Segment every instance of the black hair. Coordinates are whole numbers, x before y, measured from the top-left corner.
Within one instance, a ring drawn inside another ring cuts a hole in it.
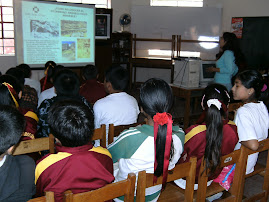
[[[105,78],[106,82],[110,82],[111,83],[114,90],[122,91],[126,90],[126,89],[128,85],[129,79],[129,75],[127,69],[121,66],[112,66],[106,71]]]
[[[228,115],[227,111],[228,103],[230,102],[230,98],[226,87],[220,84],[212,84],[207,86],[204,91],[204,95],[202,103],[204,110],[205,108],[206,115],[205,119],[206,125],[206,146],[204,155],[205,167],[206,169],[210,169],[210,174],[215,172],[216,168],[220,163],[221,153],[221,149],[223,134],[223,119],[228,120]],[[208,108],[207,101],[211,99],[215,99],[219,100],[222,104],[220,111],[216,106],[212,104]]]
[[[55,73],[55,71],[57,67],[56,63],[52,61],[47,61],[49,62],[46,62],[45,66],[45,70],[47,70],[47,78],[49,82],[50,80],[50,79],[54,77]]]
[[[24,73],[22,69],[13,67],[13,68],[8,69],[6,73],[7,75],[11,75],[11,76],[15,77],[22,87],[24,84],[25,80]]]
[[[21,69],[22,71],[23,69],[24,74],[24,78],[30,78],[31,76],[31,69],[29,65],[27,64],[23,64],[25,63],[18,65],[17,67]]]
[[[58,139],[59,139],[62,145],[68,147],[76,147],[84,145],[90,142],[93,134],[94,128],[94,116],[90,109],[84,104],[78,101],[70,100],[66,100],[64,101],[57,102],[49,109],[48,116],[48,123],[51,129],[52,134]]]
[[[261,90],[263,89],[264,83],[263,78],[259,71],[255,70],[247,70],[240,73],[236,76],[236,79],[239,79],[244,87],[248,89],[253,88],[255,92],[250,96],[249,101],[265,101],[268,95],[268,89],[262,92]]]
[[[86,80],[96,79],[98,74],[98,70],[96,66],[92,65],[86,65],[82,70],[82,74]]]
[[[22,113],[21,113],[15,108],[11,106],[1,105],[0,106],[0,155],[1,155],[7,151],[10,147],[18,143],[22,134],[24,130],[25,124],[25,119]]]
[[[5,82],[13,86],[14,91],[16,92],[17,96],[14,96],[14,97],[18,103],[19,102],[18,95],[19,92],[22,91],[22,87],[15,77],[14,77],[10,75],[4,75],[0,76],[0,104],[5,105],[10,105],[15,106],[15,103],[7,87],[5,85],[1,84]]]
[[[173,102],[173,96],[172,91],[170,87],[164,80],[155,78],[153,78],[148,80],[141,86],[140,93],[140,104],[146,114],[147,113],[151,118],[158,113],[169,112],[172,106]],[[159,177],[163,172],[163,166],[165,147],[167,127],[166,123],[165,125],[161,126],[160,124],[158,127],[158,132],[156,142],[156,161],[158,162],[158,166],[153,174]],[[173,148],[173,144],[172,142],[170,154],[170,159],[173,155],[174,150]]]
[[[230,32],[224,32],[222,38],[223,36],[224,41],[226,42],[224,46],[222,47],[222,51],[218,54],[217,55],[217,59],[218,59],[222,56],[225,51],[225,50],[229,50],[233,51],[235,58],[235,63],[238,67],[240,66],[243,61],[244,63],[244,57],[240,49],[239,41],[238,40],[235,34]]]
[[[80,82],[78,77],[76,73],[68,69],[63,69],[58,72],[57,73],[54,78],[54,86],[56,90],[57,96],[59,95],[62,96],[76,96],[79,94]]]

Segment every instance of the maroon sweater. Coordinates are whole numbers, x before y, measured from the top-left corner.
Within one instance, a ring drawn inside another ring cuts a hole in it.
[[[55,201],[63,201],[63,191],[70,190],[74,193],[79,193],[93,190],[104,186],[114,181],[113,170],[113,164],[111,156],[107,149],[100,147],[95,148],[92,144],[88,144],[83,146],[71,148],[60,146],[56,146],[57,154],[50,154],[41,159],[36,168],[35,174],[36,190],[37,196],[43,195],[45,191],[53,191],[55,195]]]

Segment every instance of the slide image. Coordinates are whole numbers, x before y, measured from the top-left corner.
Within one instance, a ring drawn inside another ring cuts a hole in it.
[[[75,61],[76,57],[76,45],[75,41],[62,41],[62,56],[63,60],[68,61]]]
[[[59,24],[56,22],[51,21],[47,21],[31,20],[30,23],[30,28],[31,33],[34,38],[45,38],[58,37],[59,35]]]
[[[90,39],[77,39],[78,47],[78,58],[90,58]]]
[[[73,21],[61,20],[61,36],[64,37],[86,37],[87,35],[87,22],[81,21]]]

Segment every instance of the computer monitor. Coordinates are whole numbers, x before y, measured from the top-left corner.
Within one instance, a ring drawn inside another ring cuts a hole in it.
[[[215,72],[207,72],[207,68],[211,67],[213,67],[211,66],[216,67],[216,61],[202,61],[201,63],[200,76],[199,83],[200,87],[206,87],[206,86],[214,81]]]

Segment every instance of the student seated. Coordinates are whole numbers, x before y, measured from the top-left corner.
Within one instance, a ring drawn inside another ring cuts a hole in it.
[[[257,150],[259,146],[259,142],[267,138],[268,136],[269,121],[269,117],[267,108],[263,102],[268,96],[267,93],[268,92],[267,85],[263,83],[262,75],[258,71],[254,70],[249,70],[241,72],[237,75],[235,80],[235,84],[232,88],[233,96],[235,100],[242,100],[245,104],[237,110],[235,117],[235,122],[237,126],[238,130],[239,141],[235,149],[240,149],[241,144],[253,150]],[[246,174],[253,172],[258,158],[258,152],[249,156],[248,159],[246,171]]]
[[[123,180],[127,177],[128,173],[132,172],[136,174],[140,171],[146,170],[149,173],[153,173],[157,177],[163,175],[164,179],[168,171],[169,170],[174,168],[183,151],[184,137],[184,133],[182,129],[177,126],[172,126],[172,116],[168,113],[171,108],[173,101],[173,95],[170,86],[164,81],[160,79],[150,79],[141,86],[140,93],[141,112],[145,115],[148,120],[148,124],[141,125],[122,132],[116,141],[109,145],[108,149],[112,155],[114,166],[114,170],[115,182]],[[162,185],[158,185],[146,189],[146,201],[157,201],[161,190]],[[116,199],[116,201],[123,201],[123,197],[121,197]],[[163,185],[167,182],[163,181]],[[156,151],[153,150],[156,146]]]
[[[11,154],[15,144],[17,144],[20,139],[24,129],[25,124],[25,120],[23,115],[15,108],[11,106],[0,105],[0,188],[1,192],[0,197],[0,201],[26,201],[32,198],[35,193],[34,175],[35,163],[31,158],[25,155],[13,156]]]
[[[236,126],[234,122],[228,120],[228,105],[230,101],[230,97],[228,91],[226,87],[220,84],[211,84],[205,88],[201,104],[204,111],[197,124],[190,126],[186,131],[184,150],[180,159],[178,163],[183,163],[189,161],[192,156],[197,157],[196,180],[197,184],[198,180],[200,168],[202,162],[202,158],[204,157],[205,165],[206,169],[210,169],[208,185],[210,185],[213,179],[217,177],[221,170],[217,170],[217,166],[220,164],[220,160],[221,156],[227,155],[233,151],[238,141],[238,138]],[[186,185],[186,180],[182,179],[178,179],[180,180],[173,181],[181,188],[185,189]],[[196,183],[194,188],[196,191],[198,187]]]
[[[37,123],[38,119],[36,114],[34,113],[32,109],[26,108],[21,108],[19,104],[19,102],[22,96],[22,86],[15,77],[14,77],[10,75],[4,75],[0,76],[0,104],[3,105],[7,105],[12,106],[18,109],[24,116],[26,120],[26,125],[24,131],[22,135],[22,140],[34,139],[36,134],[37,128]]]
[[[95,103],[93,108],[95,117],[95,128],[99,128],[103,123],[108,127],[109,124],[114,124],[115,126],[120,125],[128,125],[137,122],[138,114],[140,113],[138,105],[136,99],[130,95],[123,91],[127,88],[129,80],[129,75],[128,71],[124,68],[120,66],[115,66],[117,67],[112,67],[108,69],[105,75],[105,79],[104,84],[106,91],[109,95],[99,100]]]
[[[24,84],[29,86],[35,89],[37,93],[38,96],[38,98],[41,92],[41,89],[40,82],[34,79],[31,79],[32,74],[30,66],[26,64],[21,64],[17,66],[18,68],[22,70],[24,74],[23,74],[25,79],[25,83]]]
[[[47,63],[46,61],[45,68],[45,73],[44,71],[45,77],[43,77],[40,81],[41,88],[41,92],[43,92],[43,91],[52,87],[53,87],[53,84],[51,79],[54,73],[56,67],[56,63],[53,61],[48,61]]]
[[[77,100],[83,103],[87,106],[89,110],[92,110],[92,105],[87,102],[85,98],[79,95],[79,91],[80,83],[77,74],[72,71],[68,69],[63,69],[56,73],[56,74],[54,78],[54,85],[57,96],[50,99],[48,99],[44,100],[38,109],[37,114],[39,119],[37,127],[37,137],[48,137],[50,132],[50,128],[49,127],[47,118],[48,116],[48,112],[50,108],[55,102],[63,100],[70,99]]]
[[[86,65],[82,70],[82,78],[87,81],[80,87],[80,95],[86,98],[86,100],[90,103],[94,103],[98,100],[106,96],[107,94],[104,87],[104,84],[103,84],[98,81],[97,80],[98,74],[98,70],[96,66],[92,65]]]
[[[55,201],[63,201],[63,191],[70,190],[74,193],[80,193],[100,188],[114,181],[113,172],[113,164],[111,156],[107,149],[100,147],[93,147],[91,140],[94,129],[94,117],[92,112],[82,102],[68,100],[55,103],[49,110],[48,118],[48,122],[51,128],[52,133],[56,139],[56,151],[59,153],[46,155],[37,165],[35,173],[36,175],[36,180],[37,195],[39,196],[43,195],[45,191],[53,191],[55,195]]]

